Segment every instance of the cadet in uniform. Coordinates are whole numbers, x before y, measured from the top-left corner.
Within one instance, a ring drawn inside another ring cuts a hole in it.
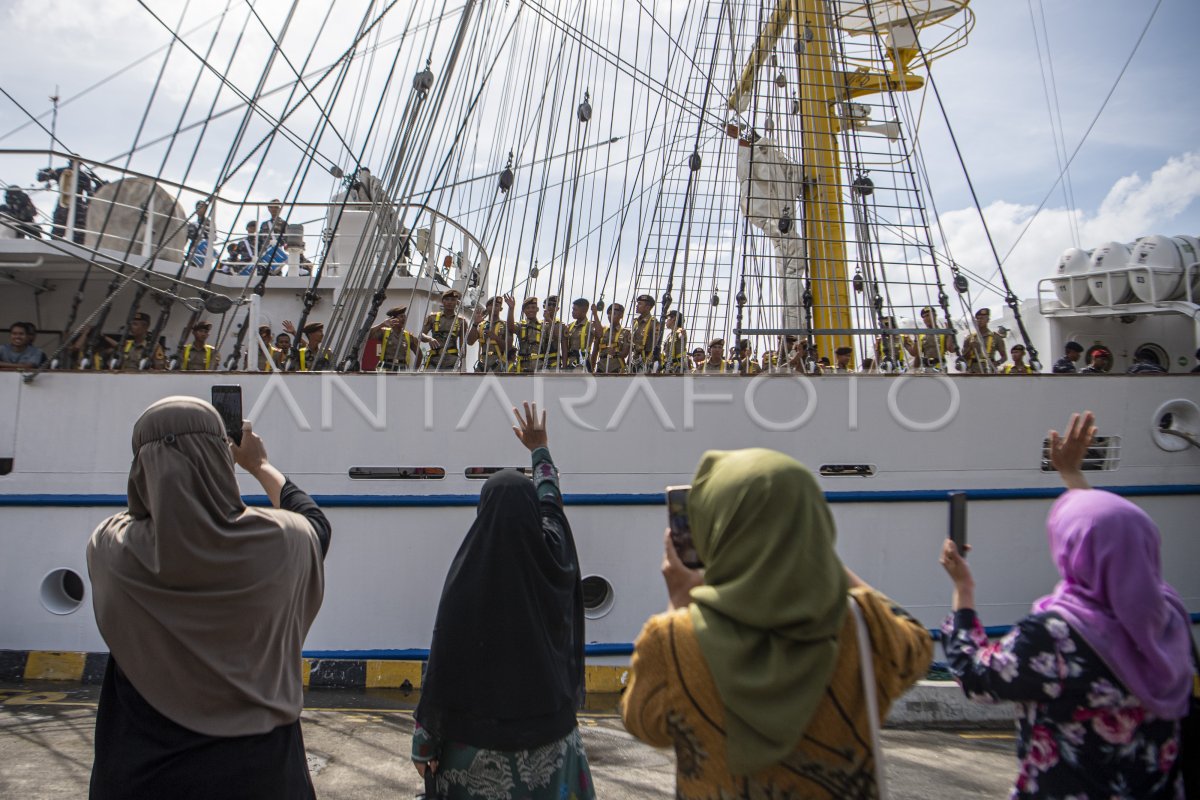
[[[989,330],[990,311],[986,308],[980,308],[975,313],[976,332],[972,332],[965,340],[963,348],[967,372],[977,374],[995,372],[1007,359],[1003,343],[1003,335]]]
[[[698,371],[704,362],[706,356],[704,348],[698,347],[693,349],[691,353],[692,367],[692,371]]]
[[[953,336],[942,334],[932,334],[920,333],[913,339],[906,336],[904,345],[912,359],[911,364],[914,368],[929,371],[946,371],[946,353],[958,353],[958,348]],[[936,316],[933,306],[925,306],[920,313],[922,322],[926,328],[933,329],[936,325]]]
[[[257,355],[257,369],[261,372],[268,372],[275,371],[275,362],[276,354],[271,329],[269,325],[261,325],[258,329],[258,333],[264,347],[269,355],[264,355],[263,348],[257,347],[253,348]]]
[[[684,316],[677,310],[672,310],[667,313],[665,321],[665,327],[663,347],[663,356],[664,360],[663,373],[677,375],[689,373],[691,369],[691,364],[687,352],[687,333],[684,327]]]
[[[480,357],[475,368],[475,372],[502,373],[507,371],[510,346],[510,340],[505,323],[500,321],[501,299],[498,295],[487,300],[482,309],[477,309],[474,319],[475,323],[467,335],[466,342],[469,346],[479,341]]]
[[[515,299],[512,295],[505,295],[505,301],[508,307],[508,329],[512,331],[516,338],[516,357],[509,367],[509,372],[522,373],[533,373],[541,360],[542,323],[538,318],[538,305],[539,301],[537,297],[527,297],[522,304],[522,319],[518,322],[514,321]]]
[[[220,364],[219,355],[213,346],[206,343],[212,328],[212,322],[202,321],[195,324],[192,329],[193,341],[183,346],[179,369],[183,371],[210,371]]]
[[[1032,374],[1033,372],[1029,365],[1025,363],[1026,348],[1023,344],[1019,343],[1012,345],[1010,352],[1013,363],[1006,365],[1001,372],[1006,375],[1013,374]]]
[[[897,372],[904,368],[904,343],[901,336],[893,334],[885,334],[875,338],[875,362],[881,371],[888,372]],[[897,328],[895,316],[887,316],[880,320],[881,328],[893,330]]]
[[[832,372],[839,374],[849,373],[854,372],[851,363],[853,353],[853,349],[847,346],[839,347],[835,350],[836,365],[832,367]]]
[[[1078,342],[1072,341],[1068,341],[1064,346],[1064,355],[1056,361],[1052,368],[1052,373],[1057,374],[1072,374],[1076,372],[1075,362],[1077,362],[1083,353],[1083,347]]]
[[[776,373],[789,371],[792,358],[796,349],[797,337],[791,334],[778,336],[776,349],[764,353],[761,359],[762,369],[769,372]]]
[[[593,324],[598,333],[594,339],[593,352],[593,371],[597,374],[620,374],[625,372],[626,360],[631,350],[631,338],[628,330],[621,325],[625,308],[619,303],[613,303],[606,309],[610,325],[606,327],[600,321],[597,310],[593,305]]]
[[[590,302],[584,298],[578,298],[572,304],[572,321],[563,328],[563,345],[562,368],[567,371],[578,371],[586,367],[591,349],[593,328],[587,317]]]
[[[286,369],[286,361],[287,355],[290,351],[292,339],[290,335],[285,332],[281,332],[275,338],[274,346],[272,349],[272,358],[275,369],[282,371]]]
[[[323,322],[313,322],[306,325],[301,332],[304,338],[304,346],[297,349],[297,365],[298,371],[312,371],[318,369],[329,369],[332,353],[327,349],[322,350],[320,345],[323,340],[324,332]]]
[[[563,327],[557,317],[558,297],[550,294],[543,303],[542,334],[539,350],[540,359],[535,364],[536,371],[558,370],[560,366],[560,353],[562,342]]]
[[[420,363],[419,345],[417,337],[405,329],[407,318],[407,306],[397,306],[386,311],[386,319],[371,329],[368,335],[368,341],[379,341],[379,358],[376,365],[376,372],[388,372],[416,370]]]
[[[441,311],[428,315],[423,325],[421,339],[431,346],[425,360],[424,370],[457,371],[461,352],[464,347],[464,327],[456,312],[462,295],[456,290],[451,289],[443,293],[441,300],[443,307]]]
[[[631,340],[629,367],[629,373],[645,373],[650,371],[656,359],[655,349],[657,332],[657,323],[652,314],[655,304],[654,300],[648,293],[637,297],[635,303],[636,315],[629,329]]]
[[[143,360],[148,358],[152,360],[148,369],[161,370],[165,368],[166,360],[163,348],[157,343],[152,343],[149,338],[150,315],[144,312],[136,312],[130,322],[128,334],[123,345],[105,336],[112,348],[123,347],[117,369],[121,371],[138,371]]]
[[[737,357],[735,361],[736,371],[741,375],[745,376],[747,375],[751,376],[761,373],[761,368],[753,356],[752,345],[750,339],[744,339],[739,342]]]
[[[708,355],[697,371],[704,374],[726,374],[730,372],[730,366],[724,358],[724,339],[719,337],[711,340],[708,346]]]

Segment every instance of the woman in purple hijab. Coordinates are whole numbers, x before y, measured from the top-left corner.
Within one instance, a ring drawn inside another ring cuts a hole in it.
[[[1069,489],[1054,504],[1047,521],[1051,554],[1062,579],[1053,592],[1035,603],[1032,612],[998,642],[990,643],[974,610],[974,581],[966,563],[949,540],[943,546],[941,562],[954,582],[953,614],[942,630],[948,665],[969,698],[981,701],[1013,701],[1020,704],[1017,753],[1020,767],[1011,798],[1122,797],[1183,799],[1179,754],[1181,718],[1187,714],[1192,683],[1190,620],[1177,591],[1162,579],[1159,530],[1145,512],[1124,498],[1089,487],[1079,467],[1096,431],[1091,412],[1073,416],[1066,437],[1051,431],[1051,460]]]

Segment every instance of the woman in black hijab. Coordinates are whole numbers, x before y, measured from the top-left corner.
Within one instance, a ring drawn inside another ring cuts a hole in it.
[[[416,714],[412,758],[419,773],[434,772],[439,796],[447,800],[595,798],[590,772],[577,727],[576,712],[583,697],[583,608],[578,558],[547,445],[544,414],[526,402],[513,431],[532,454],[533,482],[516,470],[499,471],[486,482],[480,494],[477,517],[450,566],[437,613],[429,661]]]

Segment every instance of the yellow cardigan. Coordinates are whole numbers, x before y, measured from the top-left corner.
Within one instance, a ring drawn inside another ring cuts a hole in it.
[[[837,666],[826,694],[792,754],[782,762],[750,776],[730,776],[727,766],[724,736],[725,709],[697,641],[689,612],[683,609],[651,617],[636,640],[629,683],[620,706],[626,728],[639,739],[658,747],[673,746],[677,756],[677,800],[724,800],[731,798],[786,800],[793,798],[875,798],[877,794],[853,618],[848,612],[840,634]],[[850,591],[863,610],[871,640],[881,722],[893,701],[927,672],[932,656],[932,640],[927,630],[885,596],[867,587]]]

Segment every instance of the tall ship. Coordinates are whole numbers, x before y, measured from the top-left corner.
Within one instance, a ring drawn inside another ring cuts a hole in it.
[[[482,482],[500,468],[528,468],[511,430],[511,407],[529,400],[548,410],[550,437],[584,573],[589,658],[623,661],[645,619],[666,605],[660,574],[667,485],[687,484],[704,450],[762,446],[784,451],[810,466],[833,506],[843,561],[935,629],[948,610],[949,589],[935,564],[951,492],[965,492],[982,619],[1006,626],[1055,584],[1043,523],[1060,483],[1047,458],[1047,433],[1077,411],[1095,411],[1100,432],[1086,463],[1092,484],[1132,498],[1161,526],[1165,576],[1199,613],[1200,376],[1189,373],[1200,338],[1200,239],[1155,233],[1049,253],[1035,296],[1017,297],[1001,262],[963,266],[948,251],[929,186],[929,163],[958,157],[922,148],[918,132],[940,114],[936,77],[968,43],[975,19],[967,0],[783,0],[762,4],[463,0],[461,4],[364,0],[269,16],[232,3],[205,19],[152,17],[169,44],[135,63],[151,87],[126,150],[112,158],[58,134],[53,118],[29,114],[48,148],[0,151],[10,189],[0,213],[0,320],[30,322],[46,360],[0,371],[0,543],[4,548],[0,650],[104,651],[93,617],[84,548],[96,523],[125,506],[132,424],[147,405],[169,394],[209,397],[214,385],[240,384],[247,414],[278,466],[327,510],[334,528],[324,605],[304,648],[312,658],[419,658],[426,653],[444,574],[472,518]],[[1048,374],[1070,343],[1080,343],[1075,375]],[[1001,297],[1005,326],[974,313]],[[248,475],[238,476],[249,502],[266,502]]]

